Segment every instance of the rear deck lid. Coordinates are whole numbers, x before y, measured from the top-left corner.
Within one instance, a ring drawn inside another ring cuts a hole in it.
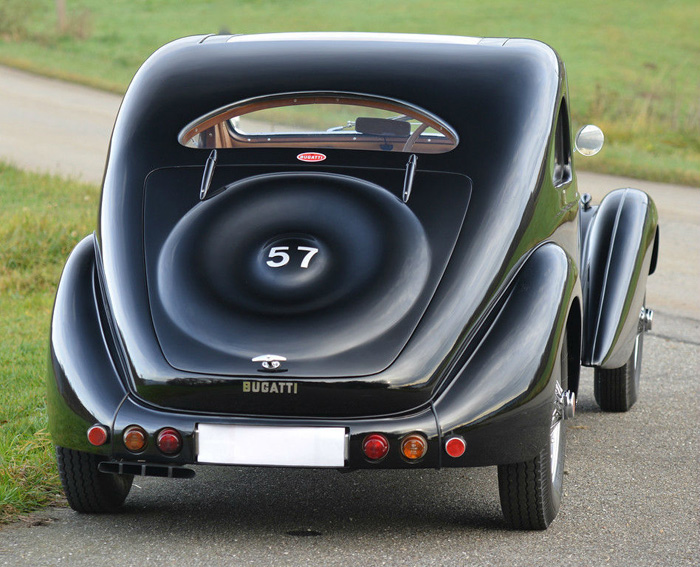
[[[198,189],[202,175],[202,167],[165,168],[153,171],[146,179],[144,231],[148,290],[154,328],[166,360],[177,370],[202,374],[242,376],[273,369],[287,377],[322,378],[365,376],[381,372],[396,359],[419,323],[446,268],[462,226],[471,191],[471,180],[460,174],[417,171],[409,203],[400,198],[405,170],[328,167],[312,172],[301,166],[219,166],[208,198],[200,202]]]

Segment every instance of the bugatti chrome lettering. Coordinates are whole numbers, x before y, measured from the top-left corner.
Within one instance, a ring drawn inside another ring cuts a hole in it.
[[[252,381],[243,381],[242,386],[243,393],[283,394],[297,394],[298,390],[298,384],[295,382],[276,382],[251,380]]]

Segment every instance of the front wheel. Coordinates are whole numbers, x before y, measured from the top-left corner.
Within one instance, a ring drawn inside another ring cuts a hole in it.
[[[561,378],[556,382],[554,398],[550,439],[535,458],[529,461],[498,466],[499,493],[503,514],[507,522],[515,529],[528,530],[545,530],[557,516],[561,502],[565,454],[566,436],[561,403],[568,386],[568,358],[567,339],[565,334],[561,350]]]
[[[59,474],[67,500],[73,510],[83,513],[107,513],[116,511],[126,498],[131,488],[134,475],[118,475],[99,472],[98,467],[101,457],[93,454],[57,446],[56,450]]]

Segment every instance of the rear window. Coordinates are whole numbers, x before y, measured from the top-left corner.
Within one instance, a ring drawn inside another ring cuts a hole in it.
[[[216,110],[192,122],[181,131],[178,141],[186,147],[211,149],[265,147],[316,148],[351,149],[420,153],[442,153],[452,150],[458,143],[457,134],[448,124],[429,112],[404,102],[374,96],[340,93],[292,93],[260,97],[239,102]]]

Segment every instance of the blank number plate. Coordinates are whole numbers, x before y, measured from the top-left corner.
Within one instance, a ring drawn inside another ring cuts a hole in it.
[[[347,444],[345,428],[329,427],[276,427],[206,424],[198,424],[196,431],[199,463],[241,465],[305,467],[343,467],[345,463]]]

